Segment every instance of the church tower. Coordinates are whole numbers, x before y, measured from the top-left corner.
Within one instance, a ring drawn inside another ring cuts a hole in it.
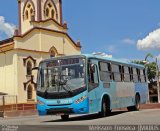
[[[18,0],[19,20],[19,29],[16,29],[13,37],[2,41],[0,41],[0,77],[1,77],[0,81],[1,85],[0,92],[13,96],[16,96],[17,103],[30,103],[35,104],[36,98],[36,73],[32,72],[32,68],[37,67],[42,60],[47,59],[51,57],[55,57],[71,55],[81,55],[81,48],[80,41],[76,42],[73,40],[67,32],[67,23],[62,23],[62,0]]]
[[[62,25],[62,0],[18,0],[19,18],[19,34],[23,34],[27,32],[29,30],[34,27],[34,23],[37,22],[42,22],[51,19],[53,20],[60,25]]]

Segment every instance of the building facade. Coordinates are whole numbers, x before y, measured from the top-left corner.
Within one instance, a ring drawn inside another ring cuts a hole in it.
[[[16,29],[13,37],[2,41],[0,41],[0,84],[1,84],[0,88],[0,92],[9,95],[16,95],[17,97],[18,103],[27,103],[36,100],[36,85],[35,81],[36,77],[36,74],[31,72],[31,69],[37,66],[41,60],[51,57],[66,55],[72,55],[81,53],[81,47],[80,42],[75,43],[72,39],[67,33],[67,23],[62,21],[62,0],[18,0],[19,20],[19,25],[18,29]]]

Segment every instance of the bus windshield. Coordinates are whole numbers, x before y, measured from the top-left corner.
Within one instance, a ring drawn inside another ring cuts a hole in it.
[[[59,59],[42,62],[40,65],[38,83],[38,91],[57,92],[68,92],[72,93],[75,90],[79,88],[86,88],[85,83],[85,59],[83,58],[69,58],[67,59]]]

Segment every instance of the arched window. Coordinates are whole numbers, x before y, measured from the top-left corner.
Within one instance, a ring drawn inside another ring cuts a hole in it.
[[[56,57],[58,54],[57,50],[54,46],[52,47],[51,47],[49,51],[50,55],[50,57]]]
[[[57,19],[56,15],[57,9],[56,11],[56,6],[54,4],[52,0],[48,0],[45,4],[44,10],[45,12],[45,18],[51,18],[56,20]]]
[[[47,7],[46,12],[46,17],[49,17],[49,9]]]
[[[34,8],[31,2],[28,2],[24,8],[24,20],[31,20],[32,18],[33,16],[34,18]]]
[[[30,14],[33,15],[33,9],[31,7]]]
[[[28,19],[28,10],[26,10],[25,15],[25,19]]]
[[[51,18],[55,19],[54,18],[54,10],[52,8],[51,14]]]
[[[27,63],[27,74],[28,76],[32,75],[32,64],[29,60]]]
[[[27,7],[30,8],[31,7],[30,2]]]
[[[32,87],[30,84],[27,89],[27,99],[30,100],[33,98],[33,94]]]
[[[54,50],[51,50],[50,53],[50,57],[55,57],[56,54],[55,54]]]

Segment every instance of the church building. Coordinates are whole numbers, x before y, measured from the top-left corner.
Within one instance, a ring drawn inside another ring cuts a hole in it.
[[[76,55],[81,53],[81,46],[79,40],[76,44],[67,33],[67,23],[63,22],[62,15],[62,0],[18,0],[18,5],[19,25],[14,34],[12,38],[0,41],[0,93],[5,94],[9,96],[17,96],[18,103],[27,103],[36,101],[36,73],[32,72],[32,68],[37,67],[40,61],[47,58],[68,55]]]

